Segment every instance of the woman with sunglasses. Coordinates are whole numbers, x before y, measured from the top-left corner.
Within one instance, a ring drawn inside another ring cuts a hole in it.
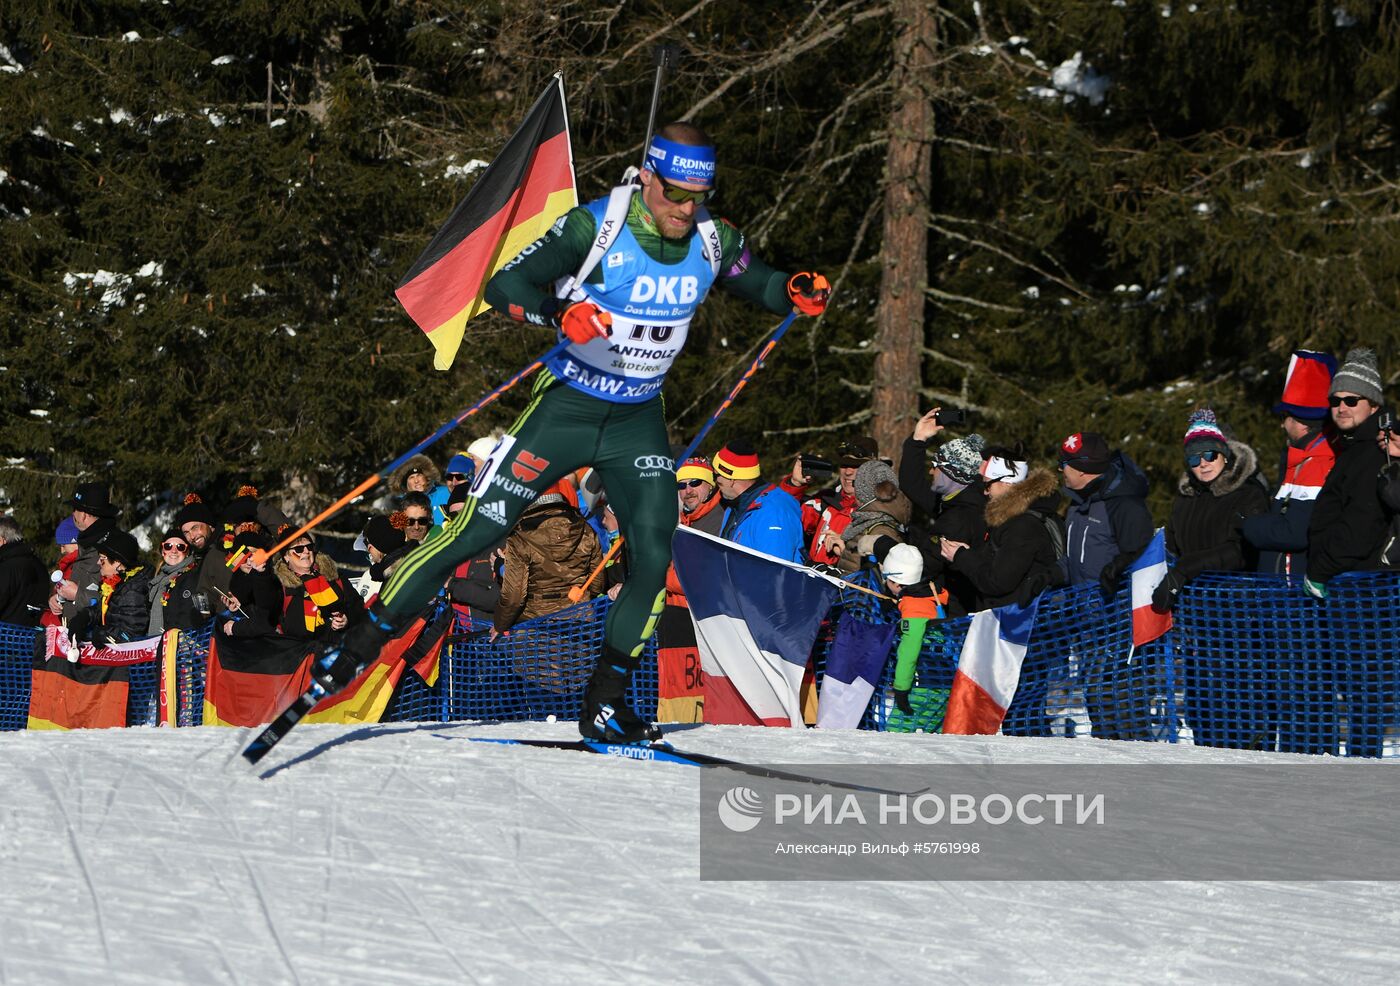
[[[189,630],[202,626],[207,620],[197,607],[195,596],[199,572],[190,544],[178,528],[166,531],[158,547],[159,559],[152,569],[152,579],[148,590],[149,616],[148,634],[153,636],[161,634],[167,629]]]
[[[290,637],[314,638],[333,631],[338,632],[363,619],[364,612],[363,603],[358,593],[339,576],[337,567],[329,555],[317,551],[311,534],[303,534],[285,549],[273,569],[283,589],[281,632]]]
[[[1172,610],[1183,587],[1202,572],[1254,570],[1256,551],[1242,538],[1243,519],[1269,511],[1269,493],[1251,447],[1228,436],[1209,407],[1191,413],[1184,440],[1186,473],[1181,477],[1166,530],[1166,547],[1177,560],[1153,594],[1152,604],[1160,613]],[[1260,668],[1248,667],[1233,654],[1193,646],[1188,640],[1183,671],[1187,718],[1192,726],[1195,745],[1258,749],[1270,743],[1266,700],[1269,694]]]

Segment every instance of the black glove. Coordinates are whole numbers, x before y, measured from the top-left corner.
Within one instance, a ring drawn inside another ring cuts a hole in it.
[[[895,707],[902,713],[906,715],[913,715],[914,711],[909,701],[910,691],[895,689],[893,693]]]
[[[91,611],[84,609],[75,613],[68,619],[67,624],[70,641],[75,644],[88,638],[91,619]]]
[[[1104,595],[1110,597],[1116,594],[1120,580],[1124,571],[1130,563],[1132,559],[1120,556],[1107,563],[1101,571],[1099,578],[1099,582]]]
[[[1178,594],[1184,585],[1184,581],[1175,570],[1170,570],[1154,591],[1152,599],[1152,608],[1158,612],[1163,613],[1171,612],[1177,601]]]

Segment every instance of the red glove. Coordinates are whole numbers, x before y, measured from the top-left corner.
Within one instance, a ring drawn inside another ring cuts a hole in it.
[[[594,339],[609,337],[612,320],[611,314],[602,310],[592,303],[584,301],[573,304],[563,311],[559,319],[559,325],[565,336],[573,342],[582,345]]]
[[[791,276],[787,283],[787,292],[795,308],[804,315],[815,316],[822,314],[825,310],[831,289],[830,283],[822,274],[811,272],[800,272]]]

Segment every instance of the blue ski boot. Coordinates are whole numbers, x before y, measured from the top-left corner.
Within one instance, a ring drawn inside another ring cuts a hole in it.
[[[583,739],[610,743],[637,744],[661,739],[662,733],[657,726],[637,716],[626,704],[625,692],[630,676],[630,667],[611,664],[606,654],[595,668],[584,696],[582,713],[579,723],[579,730]]]

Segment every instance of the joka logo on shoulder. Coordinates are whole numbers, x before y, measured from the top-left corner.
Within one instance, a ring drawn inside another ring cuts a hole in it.
[[[744,787],[730,788],[717,804],[717,812],[722,823],[731,831],[738,833],[748,832],[759,824],[763,816],[763,802],[760,796],[750,788]]]

